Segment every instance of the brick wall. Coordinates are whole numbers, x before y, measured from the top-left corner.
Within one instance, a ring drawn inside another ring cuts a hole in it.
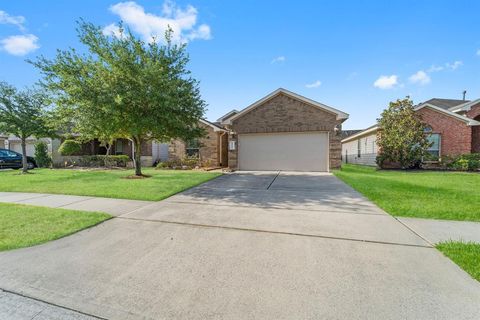
[[[336,125],[340,125],[341,121],[336,120],[336,115],[313,106],[283,94],[279,94],[265,102],[261,105],[238,118],[233,121],[231,126],[233,131],[238,134],[249,133],[299,132],[318,131],[326,131],[330,132],[330,169],[341,167],[341,145],[340,130],[336,133],[334,129]],[[237,169],[237,159],[238,143],[235,151],[229,151],[229,168]],[[231,140],[237,141],[237,135],[231,138]]]
[[[480,126],[473,126],[472,129],[472,152],[476,153],[480,153]],[[471,107],[471,108],[466,114],[467,117],[480,121],[480,103]]]
[[[202,123],[200,126],[206,130],[206,136],[200,139],[200,149],[199,147],[200,161],[204,164],[209,164],[215,166],[220,166],[220,152],[219,148],[220,142],[219,133],[214,131],[212,127]],[[169,146],[169,160],[177,159],[181,159],[186,156],[186,146],[184,142],[180,140],[176,139],[172,140]]]
[[[464,122],[453,117],[427,107],[424,107],[417,112],[422,118],[432,129],[434,133],[439,133],[441,136],[441,156],[450,155],[457,155],[471,152],[472,140],[472,132],[471,127]]]

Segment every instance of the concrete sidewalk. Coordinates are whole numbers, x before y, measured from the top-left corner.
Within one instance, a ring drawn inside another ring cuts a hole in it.
[[[44,194],[40,193],[3,192],[0,192],[0,202],[50,207],[55,208],[59,208],[75,210],[105,212],[115,216],[132,212],[138,209],[154,204],[156,202],[150,201],[146,201],[106,198],[69,195]]]
[[[421,236],[426,239],[431,243],[435,244],[447,241],[454,241],[473,242],[480,243],[480,222],[460,221],[444,220],[426,219],[403,217],[397,217],[397,219]]]

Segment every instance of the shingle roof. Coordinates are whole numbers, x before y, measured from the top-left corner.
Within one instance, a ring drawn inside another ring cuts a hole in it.
[[[360,132],[365,130],[342,130],[341,135],[341,139],[343,139]]]
[[[469,102],[468,100],[445,99],[438,98],[433,98],[429,100],[422,103],[423,104],[430,104],[446,110],[447,110],[453,107]]]

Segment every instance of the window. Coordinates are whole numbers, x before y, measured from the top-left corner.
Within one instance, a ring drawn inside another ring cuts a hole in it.
[[[361,140],[359,140],[361,139],[357,140],[357,157],[360,158],[361,156]]]
[[[21,156],[21,155],[13,151],[7,150],[0,150],[0,156],[5,157],[12,158],[16,158],[20,156]]]
[[[441,139],[440,134],[436,133],[430,133],[427,137],[427,138],[431,145],[427,150],[427,151],[430,156],[428,160],[438,160],[440,156],[440,149]]]
[[[199,151],[200,143],[198,139],[193,139],[186,142],[186,155],[190,157],[196,156],[197,158],[199,155]]]
[[[118,155],[122,155],[124,151],[123,141],[119,139],[117,139],[115,143],[115,154]]]

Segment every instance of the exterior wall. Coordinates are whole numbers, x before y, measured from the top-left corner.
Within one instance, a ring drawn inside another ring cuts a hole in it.
[[[219,135],[212,127],[204,125],[203,127],[207,132],[207,136],[201,139],[200,140],[200,144],[199,153],[200,161],[202,165],[213,166],[219,166],[221,161],[220,160],[220,142]]]
[[[238,118],[232,121],[231,127],[235,134],[230,136],[230,141],[235,141],[236,145],[235,150],[229,150],[229,156],[228,163],[230,168],[234,169],[238,168],[238,139],[237,135],[244,133],[264,133],[287,132],[298,132],[321,131],[330,133],[329,149],[330,169],[341,167],[341,153],[340,130],[336,132],[335,127],[340,125],[342,121],[336,119],[336,115],[327,111],[318,108],[283,94],[279,94],[268,100],[261,105]]]
[[[473,126],[472,129],[472,148],[471,152],[474,153],[480,153],[480,126]],[[480,121],[480,103],[478,104],[471,107],[471,108],[466,114],[467,117]]]
[[[206,136],[200,139],[199,155],[202,165],[217,166],[223,165],[220,153],[220,145],[221,141],[220,138],[221,132],[215,132],[211,126],[206,125],[202,123],[201,125],[206,131]],[[175,139],[169,144],[168,157],[169,160],[180,159],[184,158],[186,155],[186,147],[185,142]],[[226,153],[226,148],[222,150]]]
[[[432,133],[439,133],[441,138],[440,154],[441,156],[450,155],[457,155],[471,152],[472,148],[472,128],[462,121],[453,117],[447,115],[426,107],[425,107],[417,111],[422,118],[424,122],[428,124],[432,129]]]
[[[4,138],[0,138],[0,148],[5,148],[5,143],[6,139]]]
[[[358,164],[372,166],[376,166],[376,158],[378,150],[376,145],[377,135],[376,133],[372,133],[372,134],[355,139],[342,144],[342,162],[347,163]],[[358,155],[358,144],[360,140],[360,158]]]

